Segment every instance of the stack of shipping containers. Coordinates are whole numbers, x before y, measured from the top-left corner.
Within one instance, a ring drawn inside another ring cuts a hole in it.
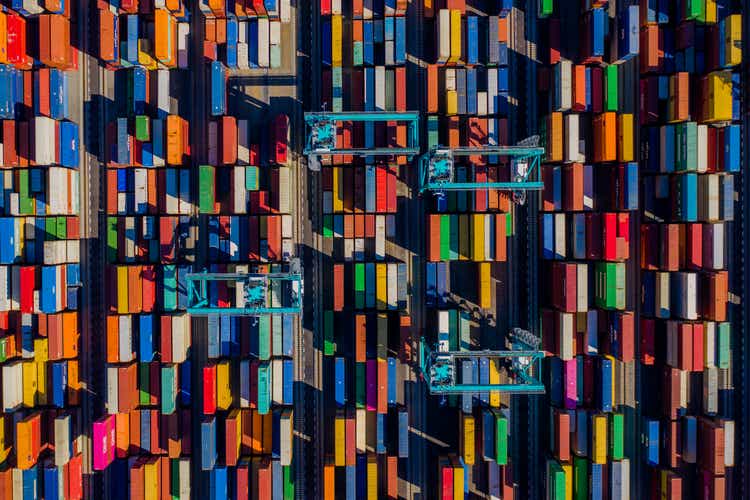
[[[545,366],[549,406],[542,418],[549,418],[545,480],[548,499],[564,498],[572,493],[578,498],[598,498],[606,492],[614,498],[627,498],[630,490],[630,471],[637,440],[635,432],[635,313],[637,290],[634,282],[635,232],[639,190],[635,121],[638,101],[634,92],[638,73],[635,57],[638,50],[638,7],[607,8],[606,2],[594,2],[589,9],[563,9],[541,23],[548,36],[539,85],[548,95],[543,128],[546,147],[541,223],[543,273],[554,286],[544,287],[542,317],[543,349],[551,355]],[[566,35],[572,32],[582,33],[578,38]]]
[[[229,2],[221,0],[198,0],[199,11],[205,16],[205,41],[211,42],[203,45],[207,50],[205,56],[209,59],[222,61],[228,68],[244,70],[260,68],[278,69],[282,64],[282,45],[291,43],[291,30],[296,29],[296,24],[291,24],[291,0],[253,0]]]
[[[94,16],[99,21],[98,58],[108,74],[107,80],[114,80],[114,103],[107,103],[106,144],[102,180],[106,185],[106,254],[105,258],[106,316],[100,345],[106,365],[100,368],[104,376],[104,413],[92,425],[92,469],[107,472],[109,492],[115,498],[163,498],[171,495],[182,498],[189,494],[191,483],[191,406],[190,320],[186,312],[185,277],[194,258],[197,234],[192,215],[190,156],[188,117],[190,96],[181,80],[187,69],[188,12],[179,0],[156,8],[144,2],[99,2]]]
[[[331,430],[324,444],[323,498],[377,498],[398,496],[398,465],[408,459],[408,415],[403,407],[402,375],[409,352],[405,347],[410,328],[410,319],[406,314],[407,266],[403,253],[396,253],[395,245],[405,214],[397,215],[397,193],[407,166],[405,158],[364,158],[343,155],[324,159],[322,170],[322,227],[324,262],[323,274],[324,384],[324,427]],[[333,111],[406,111],[406,1],[366,2],[359,0],[321,2],[322,70],[321,100]],[[338,147],[364,147],[405,146],[407,128],[402,122],[343,124],[338,129]]]
[[[72,120],[79,116],[74,95],[78,57],[72,43],[71,15],[76,16],[75,7],[68,2],[13,2],[15,9],[0,7],[0,117],[2,124],[0,151],[0,177],[3,189],[0,205],[0,368],[2,375],[2,412],[0,420],[0,491],[12,498],[31,498],[40,491],[49,498],[82,498],[82,397],[79,358],[79,172],[78,125]]]
[[[288,148],[290,121],[286,115],[271,113],[253,117],[237,116],[242,108],[228,106],[229,75],[236,70],[278,67],[281,61],[279,39],[282,26],[289,28],[290,7],[287,1],[272,2],[245,2],[244,11],[238,1],[235,13],[224,10],[225,2],[200,2],[201,20],[204,26],[203,52],[209,77],[210,106],[205,143],[208,149],[197,170],[199,227],[202,262],[209,272],[281,272],[296,253],[291,212],[291,154]],[[202,406],[194,410],[193,417],[200,419],[199,467],[202,480],[197,491],[212,498],[260,498],[291,499],[295,493],[292,455],[294,347],[297,324],[293,316],[276,314],[257,317],[213,316],[196,320],[207,323],[207,360],[201,358],[199,370]],[[243,286],[222,282],[209,287],[209,303],[216,307],[241,306],[244,302]],[[283,290],[274,285],[267,298],[273,307],[287,305]]]
[[[472,192],[452,192],[425,197],[425,270],[427,338],[441,350],[505,349],[502,333],[510,328],[504,296],[497,294],[496,279],[504,281],[507,274],[508,243],[514,232],[513,204],[509,193],[493,190],[481,190]],[[426,37],[434,36],[433,50],[426,69],[426,146],[469,147],[510,144],[509,124],[514,123],[514,109],[510,79],[518,77],[513,62],[514,40],[523,12],[511,10],[512,2],[493,2],[485,8],[477,8],[462,0],[449,0],[445,2],[427,2],[425,12]],[[510,398],[493,391],[449,397],[446,412],[455,412],[458,438],[453,450],[442,451],[436,462],[428,464],[428,470],[437,470],[439,483],[435,492],[439,498],[458,498],[475,488],[497,497],[512,498],[514,478],[509,461]],[[456,180],[460,182],[497,182],[509,180],[509,163],[506,157],[475,155],[456,159]],[[462,360],[457,377],[464,383],[498,384],[505,381],[504,371],[493,359]]]
[[[735,439],[732,347],[738,344],[728,312],[730,286],[729,273],[738,263],[732,248],[734,229],[735,174],[740,170],[741,147],[740,104],[740,73],[743,14],[729,1],[710,2],[678,2],[679,8],[648,2],[640,11],[640,114],[641,166],[641,277],[640,362],[642,366],[643,435],[645,439],[643,485],[651,493],[670,499],[687,498],[694,490],[709,498],[727,498],[732,494]]]

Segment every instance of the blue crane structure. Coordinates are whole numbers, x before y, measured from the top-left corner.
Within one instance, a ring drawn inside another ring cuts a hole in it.
[[[510,333],[511,350],[486,350],[442,351],[437,347],[433,350],[428,347],[428,343],[422,338],[420,343],[419,360],[422,375],[429,389],[430,393],[444,395],[491,391],[495,391],[519,394],[540,394],[546,392],[541,377],[541,364],[544,354],[539,348],[540,340],[528,331],[515,327]],[[482,358],[497,362],[505,369],[509,378],[509,382],[497,384],[483,384],[458,380],[458,364],[466,360],[475,360]]]
[[[303,278],[298,258],[291,262],[287,271],[267,273],[211,273],[207,272],[191,273],[186,276],[188,301],[187,312],[195,316],[227,315],[248,316],[257,316],[275,314],[292,314],[299,315],[302,311]],[[234,287],[241,287],[242,292],[235,297],[234,304],[227,306],[219,306],[210,299],[209,292],[211,286],[219,282],[234,283]],[[273,295],[277,295],[277,301],[273,300]]]
[[[322,112],[306,112],[304,118],[307,130],[307,141],[303,152],[308,158],[315,159],[319,156],[342,154],[361,156],[406,156],[411,159],[420,153],[419,129],[420,114],[414,111],[398,112],[375,111],[337,112]],[[407,145],[403,147],[383,147],[345,148],[337,142],[338,124],[342,122],[362,122],[366,125],[381,122],[399,122],[407,124]],[[312,160],[309,164],[311,169],[318,169],[316,162]]]
[[[478,191],[488,189],[513,191],[520,202],[525,201],[525,191],[541,191],[545,185],[539,178],[539,168],[544,152],[544,148],[534,145],[538,140],[537,136],[526,140],[527,144],[512,146],[496,146],[456,147],[452,148],[437,146],[418,158],[419,167],[420,193],[431,191],[441,194],[446,191]],[[510,164],[510,180],[503,182],[465,182],[456,180],[455,158],[469,156],[493,156],[508,157]]]

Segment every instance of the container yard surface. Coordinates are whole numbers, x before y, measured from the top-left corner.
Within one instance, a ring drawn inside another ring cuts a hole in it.
[[[750,499],[750,301],[750,265],[748,147],[748,0],[2,0],[0,15],[0,499],[460,499]],[[524,338],[538,339],[538,367],[504,358]],[[425,168],[444,168],[441,188],[426,188]],[[500,147],[540,148],[518,161]],[[532,376],[544,391],[514,393]],[[526,173],[541,189],[522,190],[517,183]]]

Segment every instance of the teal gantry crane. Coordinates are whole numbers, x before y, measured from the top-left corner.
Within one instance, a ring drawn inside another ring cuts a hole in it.
[[[421,372],[431,394],[447,395],[491,391],[497,391],[518,394],[540,394],[545,392],[544,384],[541,380],[541,362],[545,354],[539,350],[540,339],[529,332],[519,328],[515,328],[510,332],[511,350],[440,351],[438,346],[435,350],[429,348],[424,338],[420,342],[419,360]],[[504,367],[510,376],[510,382],[499,384],[483,384],[458,380],[458,364],[466,360],[473,360],[481,358],[500,362],[500,366]]]
[[[196,316],[226,315],[253,316],[276,314],[300,314],[302,309],[303,279],[299,260],[295,259],[290,263],[288,271],[269,273],[211,273],[207,272],[191,273],[186,276],[188,301],[187,312]],[[212,303],[209,296],[209,288],[213,282],[230,282],[241,288],[241,293],[236,294],[233,305],[224,307]]]
[[[447,191],[478,191],[488,189],[513,191],[519,204],[525,202],[525,191],[538,191],[543,189],[543,183],[539,178],[539,168],[545,149],[537,146],[539,136],[534,136],[515,146],[496,146],[458,147],[452,148],[437,146],[418,158],[419,168],[420,192],[432,191],[441,194]],[[454,162],[456,157],[479,156],[491,156],[509,157],[510,163],[510,181],[502,182],[467,182],[457,181]]]
[[[308,158],[315,159],[320,156],[343,154],[361,156],[406,156],[410,159],[420,153],[419,134],[419,113],[414,111],[398,112],[374,111],[348,112],[322,112],[307,112],[304,117],[307,130],[307,142],[303,152]],[[366,124],[389,121],[407,123],[407,147],[381,147],[345,148],[337,143],[338,123],[343,122],[362,122]],[[317,161],[313,161],[308,164],[312,170],[320,169]]]

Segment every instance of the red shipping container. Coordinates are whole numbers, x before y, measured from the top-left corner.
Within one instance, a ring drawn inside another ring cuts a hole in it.
[[[684,247],[685,251],[684,260],[684,266],[689,269],[700,270],[703,264],[703,225],[699,223],[689,223],[684,225]]]
[[[693,351],[692,370],[694,371],[701,372],[704,368],[704,323],[695,323],[693,326],[692,353]]]
[[[386,167],[382,165],[378,165],[376,168],[376,212],[383,213],[387,211],[387,172]]]
[[[691,323],[680,323],[678,327],[678,340],[679,344],[678,359],[678,367],[682,370],[691,371],[692,369],[693,354],[692,350],[693,344],[693,328]]]
[[[362,314],[357,314],[355,317],[355,362],[360,363],[366,362],[366,316]]]
[[[234,165],[237,161],[237,153],[238,135],[236,118],[231,116],[223,116],[221,119],[221,141],[222,145],[221,152],[221,158],[220,163],[226,165]]]
[[[20,286],[20,311],[23,313],[34,313],[34,290],[36,282],[36,266],[21,266],[19,270]]]
[[[555,440],[554,444],[555,450],[555,455],[559,460],[564,462],[570,460],[570,416],[566,411],[554,410],[554,424]]]
[[[603,259],[609,261],[617,260],[617,213],[604,213],[601,217],[603,230],[602,235]]]
[[[16,122],[12,120],[3,120],[3,166],[7,168],[8,167],[18,166],[18,158],[16,150]]]
[[[215,414],[216,409],[216,365],[208,365],[203,368],[203,413],[209,415]]]
[[[18,66],[27,64],[26,20],[22,17],[13,12],[8,12],[6,18],[7,40],[7,57],[8,63],[13,64]]]
[[[287,116],[282,114],[276,116],[274,123],[274,141],[275,163],[279,165],[286,165],[288,161],[288,144],[289,124],[289,120]]]
[[[79,500],[83,498],[83,477],[82,454],[79,453],[71,458],[68,463],[64,467],[65,475],[67,479],[67,498],[70,500]]]
[[[479,190],[474,192],[474,212],[486,212],[488,207],[488,190]],[[487,183],[487,171],[485,166],[476,166],[474,173],[474,181],[478,183]]]
[[[141,269],[141,279],[140,284],[142,288],[140,296],[141,296],[141,302],[140,306],[143,312],[152,312],[154,309],[156,298],[156,282],[157,280],[156,271],[153,265],[144,265]]]
[[[386,188],[387,196],[387,212],[392,213],[397,213],[397,167],[392,166],[388,168],[387,174],[387,190]]]
[[[344,307],[344,264],[334,264],[333,275],[333,311],[341,311]]]
[[[663,224],[659,226],[661,230],[661,255],[660,264],[661,270],[670,271],[679,271],[679,224]]]
[[[386,493],[388,498],[396,499],[399,497],[398,492],[398,456],[386,456]]]
[[[235,469],[236,474],[235,493],[236,500],[249,500],[249,490],[251,482],[250,475],[250,470],[247,463],[243,463]]]
[[[268,261],[278,261],[282,259],[281,250],[281,216],[275,215],[267,217],[268,245]]]

